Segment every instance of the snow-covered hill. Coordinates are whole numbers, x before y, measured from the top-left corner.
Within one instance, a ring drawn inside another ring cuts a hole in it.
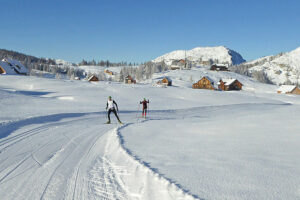
[[[247,69],[250,75],[251,74],[258,72],[265,75],[268,80],[273,83],[278,85],[285,84],[300,84],[300,47],[290,52],[283,53],[273,56],[269,56],[258,59],[250,62],[244,63],[239,67],[243,67]]]
[[[202,65],[209,65],[215,63],[220,63],[224,64],[233,65],[239,64],[245,62],[245,61],[242,56],[238,53],[230,49],[223,46],[220,46],[216,47],[197,47],[193,49],[189,50],[176,50],[161,56],[153,60],[153,62],[160,62],[164,61],[167,65],[171,65],[173,61],[179,60],[182,59],[186,59],[187,61]]]

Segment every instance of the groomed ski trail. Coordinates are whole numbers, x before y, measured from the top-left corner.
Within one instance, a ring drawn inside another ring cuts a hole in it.
[[[192,196],[185,193],[174,184],[167,181],[136,160],[121,146],[119,135],[120,128],[114,124],[110,125],[105,125],[101,123],[102,114],[85,114],[81,115],[75,114],[69,114],[64,117],[58,117],[56,122],[51,116],[45,116],[45,119],[52,118],[48,121],[37,118],[26,120],[30,123],[15,122],[16,129],[6,137],[0,139],[1,148],[0,157],[0,193],[1,199],[119,199],[131,199],[135,200],[144,199],[194,199]],[[15,124],[1,125],[1,129],[11,128]],[[126,128],[125,124],[122,128]]]

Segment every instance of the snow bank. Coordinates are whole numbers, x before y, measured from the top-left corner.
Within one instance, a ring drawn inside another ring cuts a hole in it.
[[[175,184],[170,182],[161,176],[151,169],[149,167],[146,162],[143,162],[133,155],[130,150],[124,147],[124,142],[122,136],[119,131],[127,127],[123,126],[123,127],[114,129],[107,137],[107,147],[106,154],[104,158],[110,161],[112,166],[118,171],[121,171],[117,180],[120,179],[127,188],[127,199],[163,199],[168,200],[174,199],[191,200],[196,198],[191,195],[187,194],[180,188]]]

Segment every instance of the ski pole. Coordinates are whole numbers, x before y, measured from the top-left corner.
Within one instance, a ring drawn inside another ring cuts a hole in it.
[[[147,114],[149,118],[150,110],[150,101],[148,100],[149,101],[148,106],[148,113]]]
[[[138,124],[138,116],[140,108],[140,102],[138,108],[136,115],[137,122]]]

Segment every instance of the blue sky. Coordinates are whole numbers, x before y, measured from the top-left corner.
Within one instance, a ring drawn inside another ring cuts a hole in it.
[[[135,61],[140,62],[147,61],[170,51],[180,49],[189,49],[199,46],[217,46],[224,45],[240,53],[247,61],[264,56],[292,50],[300,46],[300,0],[253,0],[249,1],[237,0],[116,0],[29,0],[0,0],[1,21],[0,42],[0,48],[18,51],[40,57],[59,58],[74,62],[78,62],[83,59],[108,59],[112,61]]]

